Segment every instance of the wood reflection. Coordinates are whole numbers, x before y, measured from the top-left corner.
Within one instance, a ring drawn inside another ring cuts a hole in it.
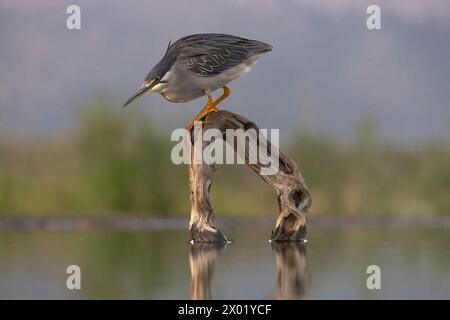
[[[276,289],[273,298],[276,299],[302,299],[310,286],[310,275],[307,267],[306,248],[305,244],[296,242],[273,242],[272,245],[276,255],[277,278]]]
[[[226,245],[226,243],[194,243],[190,248],[189,257],[191,276],[191,299],[196,300],[207,300],[211,299],[211,282],[213,275],[216,261],[220,250],[222,250]]]

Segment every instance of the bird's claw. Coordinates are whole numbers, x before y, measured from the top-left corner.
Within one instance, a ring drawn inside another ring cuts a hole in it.
[[[188,131],[191,131],[195,124],[195,122],[201,122],[203,127],[205,125],[211,122],[207,121],[208,120],[195,120],[197,121],[193,121],[187,126],[184,128]]]
[[[185,128],[186,130],[191,131],[194,126],[195,122],[199,121],[203,123],[202,124],[203,126],[209,123],[209,121],[205,120],[195,119]],[[219,112],[219,109],[215,107],[211,107],[211,108],[207,110],[207,111],[203,116],[202,118],[205,118],[208,113],[212,112],[216,113]]]

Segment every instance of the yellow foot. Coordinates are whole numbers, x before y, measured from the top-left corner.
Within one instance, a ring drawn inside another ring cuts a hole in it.
[[[188,131],[191,131],[194,126],[194,123],[196,122],[192,121],[184,128]]]
[[[194,120],[196,121],[191,121],[185,128],[186,130],[191,131],[195,124],[195,122],[201,122],[202,126],[203,126],[209,123],[209,121],[203,120]]]
[[[190,122],[188,126],[185,127],[186,130],[191,131],[195,124],[195,122],[201,122],[202,124],[202,126],[204,126],[209,123],[210,123],[209,121],[205,120],[198,120]],[[217,111],[212,111],[215,112]]]
[[[219,112],[220,110],[215,107],[211,106],[204,112],[199,114],[185,129],[189,131],[194,127],[195,122],[200,121],[201,121],[203,126],[210,122],[206,121],[208,120],[200,120],[205,117],[206,117],[208,113],[213,112]]]

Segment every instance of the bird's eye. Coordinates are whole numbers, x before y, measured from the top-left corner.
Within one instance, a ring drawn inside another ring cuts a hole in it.
[[[157,77],[154,79],[156,83],[157,82],[160,80],[160,77]]]

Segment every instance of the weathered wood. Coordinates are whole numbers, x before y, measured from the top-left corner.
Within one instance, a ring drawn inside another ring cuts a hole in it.
[[[278,201],[279,213],[276,225],[272,232],[271,241],[299,241],[305,238],[306,232],[306,222],[307,212],[311,204],[311,198],[307,187],[294,161],[279,151],[279,171],[272,175],[261,175],[260,170],[268,166],[259,162],[252,164],[248,161],[248,150],[246,147],[245,158],[246,165],[256,173],[275,190]],[[213,224],[214,212],[210,196],[210,190],[214,173],[215,164],[195,163],[194,159],[194,127],[191,131],[191,164],[189,164],[191,213],[190,228],[191,238],[195,241],[218,242],[226,242],[228,238]],[[240,115],[224,110],[215,113],[213,112],[206,115],[202,130],[217,129],[221,132],[225,142],[225,134],[227,129],[240,129],[244,130],[253,129],[258,130],[257,125]],[[270,154],[276,154],[275,147],[265,139],[257,138],[258,147],[263,144],[270,150]],[[212,142],[203,140],[202,145],[203,150]]]

